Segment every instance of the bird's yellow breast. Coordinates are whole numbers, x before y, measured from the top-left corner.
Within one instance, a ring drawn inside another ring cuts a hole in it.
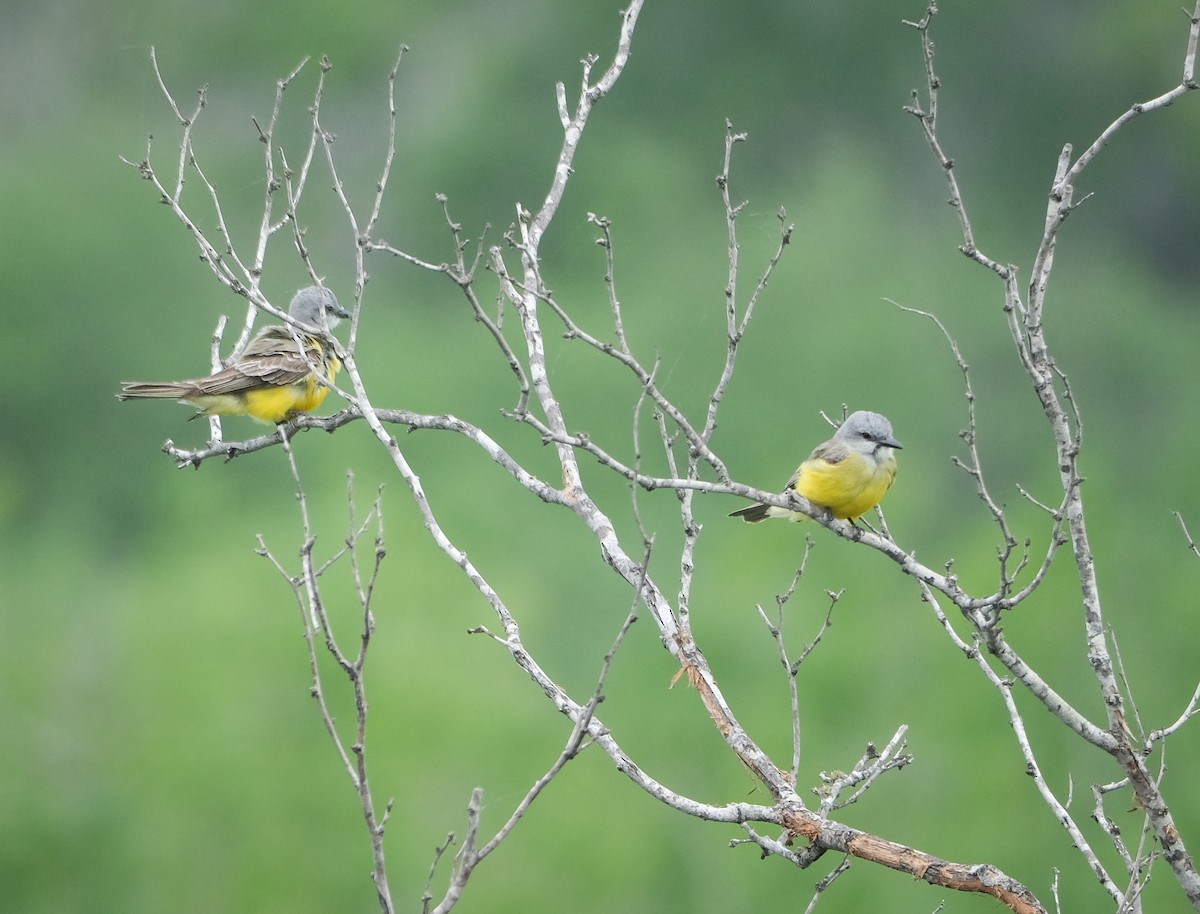
[[[279,423],[295,417],[299,413],[311,411],[320,406],[329,392],[329,388],[322,383],[315,374],[310,374],[302,381],[292,385],[260,388],[246,392],[245,413],[264,422]],[[332,382],[340,369],[341,361],[329,353],[325,362],[328,380]]]
[[[329,388],[322,383],[315,374],[310,373],[307,377],[297,383],[286,385],[267,385],[234,393],[187,398],[187,402],[199,407],[204,415],[246,415],[267,423],[278,424],[291,419],[300,413],[308,412],[320,406],[328,394]],[[324,364],[328,379],[331,383],[341,367],[340,360],[329,354]]]
[[[328,388],[319,384],[315,376],[310,376],[305,382],[281,387],[266,387],[245,392],[243,410],[245,414],[265,422],[280,423],[302,412],[308,412],[318,407],[328,394]]]
[[[835,464],[822,459],[808,460],[802,465],[794,487],[797,492],[815,504],[828,509],[838,519],[857,518],[877,505],[891,486],[896,474],[896,462],[893,456],[880,463],[856,453],[852,453]]]

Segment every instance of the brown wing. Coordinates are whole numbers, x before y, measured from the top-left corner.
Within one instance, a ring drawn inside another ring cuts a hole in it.
[[[843,444],[831,438],[817,447],[797,469],[784,487],[783,492],[791,490],[797,483],[804,469],[804,465],[812,461],[821,461],[832,465],[836,465],[846,459],[850,450]]]
[[[324,361],[324,346],[313,338],[301,337],[309,351],[307,360],[302,354],[290,330],[282,325],[273,325],[265,328],[253,339],[236,362],[206,378],[196,379],[193,383],[198,393],[209,395],[231,394],[269,386],[287,386],[305,380],[312,372],[312,364],[322,368]]]
[[[206,377],[170,382],[122,382],[121,399],[159,398],[179,399],[236,394],[266,387],[287,386],[305,381],[316,367],[321,375],[329,378],[333,354],[326,342],[314,337],[300,336],[306,353],[302,353],[290,329],[281,325],[270,325],[259,332],[236,362]]]

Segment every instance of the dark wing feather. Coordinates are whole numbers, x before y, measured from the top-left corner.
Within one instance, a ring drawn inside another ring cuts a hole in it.
[[[286,386],[303,381],[312,373],[311,365],[323,366],[323,348],[310,352],[307,360],[302,354],[290,330],[282,325],[273,325],[263,329],[251,342],[236,362],[206,378],[193,381],[198,393],[211,395],[230,394],[271,386]],[[319,342],[302,338],[308,343],[320,347]]]
[[[832,439],[817,446],[805,461],[796,470],[783,488],[784,493],[790,490],[798,483],[805,464],[817,460],[833,465],[840,463],[848,456],[849,450],[842,444]]]
[[[851,451],[842,443],[832,439],[818,446],[809,457],[808,460],[821,460],[827,463],[836,465],[846,459]]]

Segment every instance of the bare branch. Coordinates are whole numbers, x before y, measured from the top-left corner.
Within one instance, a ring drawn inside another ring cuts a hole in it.
[[[1192,536],[1181,513],[1177,511],[1173,513],[1179,523],[1187,543],[1188,549],[1196,556],[1200,559],[1200,549],[1197,545]]]
[[[828,875],[816,883],[813,896],[805,910],[805,914],[811,914],[824,893],[828,890],[834,881],[849,870],[851,865],[849,856],[845,856],[839,863]]]
[[[1146,740],[1146,747],[1148,751],[1152,744],[1160,741],[1176,732],[1193,717],[1200,713],[1200,683],[1196,689],[1184,710],[1176,720],[1167,727],[1151,731]]]
[[[368,777],[366,731],[368,710],[364,672],[368,649],[375,628],[370,603],[380,564],[385,554],[380,500],[376,500],[363,523],[356,526],[353,504],[352,476],[348,478],[350,525],[344,548],[320,566],[313,563],[314,540],[306,497],[289,437],[283,436],[282,443],[296,486],[304,540],[300,549],[301,573],[294,576],[288,573],[259,537],[259,554],[267,558],[287,581],[300,608],[312,682],[311,694],[316,699],[325,728],[358,795],[371,842],[373,858],[372,875],[381,909],[386,914],[394,911],[388,883],[383,837],[393,803],[389,800],[382,815],[377,812]],[[339,646],[321,593],[320,578],[334,563],[349,554],[363,612],[359,654],[352,661]],[[351,682],[355,709],[354,741],[347,746],[326,699],[316,644],[318,633],[322,638],[326,649]],[[369,585],[363,587],[354,547],[373,520],[377,523],[373,567]]]
[[[934,46],[929,34],[929,29],[937,12],[936,2],[930,2],[925,17],[916,22],[902,20],[904,24],[917,30],[921,40],[925,66],[927,97],[923,108],[917,90],[912,91],[912,105],[906,106],[904,110],[914,115],[920,123],[926,139],[944,173],[950,189],[950,205],[956,210],[964,240],[960,250],[969,257],[1007,281],[1013,268],[1001,264],[984,255],[978,248],[972,227],[953,167],[953,161],[943,149],[937,136],[938,99],[941,83],[934,69]]]
[[[912,763],[913,757],[903,751],[906,747],[907,725],[901,725],[882,751],[872,743],[868,744],[866,752],[849,772],[838,772],[834,774],[822,773],[822,786],[813,791],[821,800],[818,814],[826,817],[836,810],[852,804],[859,800],[878,777],[887,771],[902,768]],[[841,793],[849,788],[854,788],[853,793],[845,800],[841,800]]]
[[[929,38],[929,25],[937,10],[936,3],[929,4],[927,17],[912,25],[920,31],[930,97],[927,111],[916,104],[909,110],[918,117],[930,146],[945,172],[964,235],[963,252],[995,272],[1004,282],[1005,312],[1020,361],[1042,406],[1054,442],[1063,495],[1062,515],[1081,590],[1089,660],[1108,719],[1104,732],[1078,726],[1072,728],[1111,755],[1124,770],[1164,849],[1164,856],[1192,905],[1200,910],[1200,876],[1165,801],[1125,718],[1125,702],[1109,651],[1094,560],[1086,527],[1078,460],[1082,443],[1082,429],[1078,408],[1065,376],[1050,356],[1043,320],[1058,233],[1073,208],[1074,184],[1082,172],[1120,129],[1144,112],[1164,107],[1196,86],[1192,77],[1200,27],[1200,5],[1198,1],[1191,15],[1183,83],[1149,102],[1134,105],[1110,124],[1072,165],[1072,147],[1066,146],[1059,157],[1048,203],[1044,230],[1031,270],[1027,305],[1022,304],[1013,268],[998,268],[993,260],[979,256],[949,159],[937,139],[936,94],[941,85],[933,70],[933,45]],[[1006,666],[1024,668],[995,628],[983,631],[989,650],[1001,657]],[[1113,899],[1123,900],[1122,892],[1107,876],[1100,877]],[[1099,876],[1102,871],[1094,854],[1077,844]],[[1038,784],[1044,798],[1061,822],[1057,802]],[[1042,683],[1017,676],[1028,688]],[[1082,723],[1073,713],[1059,719]],[[1044,691],[1040,699],[1045,703],[1050,695]]]
[[[793,738],[793,750],[790,777],[793,783],[797,783],[801,754],[801,721],[797,675],[802,664],[820,642],[832,623],[832,614],[841,594],[829,594],[830,602],[824,620],[812,641],[802,649],[796,660],[791,660],[783,634],[785,606],[792,598],[806,566],[814,544],[810,536],[806,536],[804,552],[799,566],[787,590],[776,596],[776,615],[773,623],[760,604],[756,608],[776,645],[787,679],[791,711]]]
[[[197,466],[213,456],[227,459],[277,445],[283,448],[297,486],[303,532],[299,574],[290,574],[260,540],[261,551],[285,578],[303,615],[315,699],[339,757],[358,792],[374,848],[374,877],[383,911],[392,910],[381,844],[389,813],[377,814],[367,778],[365,663],[375,624],[371,606],[385,549],[379,498],[360,523],[348,479],[349,529],[344,545],[320,562],[291,439],[301,429],[333,430],[358,419],[365,421],[407,488],[428,534],[490,606],[500,626],[474,629],[493,638],[572,726],[565,745],[491,839],[480,845],[483,789],[474,790],[467,808],[468,828],[438,912],[454,907],[474,869],[512,832],[531,803],[585,746],[595,743],[639,789],[683,814],[742,826],[754,845],[804,868],[830,849],[848,855],[817,888],[811,903],[858,857],[955,890],[988,893],[1016,911],[1045,910],[1026,887],[991,867],[956,864],[828,819],[831,812],[856,801],[885,772],[910,763],[902,724],[882,751],[871,743],[851,771],[828,774],[817,811],[807,809],[796,790],[801,744],[798,667],[830,628],[836,593],[813,641],[793,660],[782,638],[784,605],[793,596],[813,542],[787,592],[778,597],[774,623],[758,608],[776,642],[790,690],[793,751],[789,769],[778,766],[742,728],[689,624],[693,577],[701,530],[693,509],[697,492],[744,497],[802,512],[837,535],[880,552],[916,582],[954,646],[972,660],[1001,697],[1035,787],[1112,898],[1120,905],[1136,904],[1147,878],[1142,848],[1130,852],[1102,808],[1103,788],[1094,788],[1097,821],[1117,849],[1130,878],[1122,887],[1110,876],[1068,810],[1046,783],[1013,695],[1014,683],[1031,694],[1072,731],[1117,759],[1189,898],[1200,898],[1195,871],[1147,764],[1147,751],[1198,713],[1200,687],[1177,722],[1134,743],[1123,709],[1134,706],[1103,620],[1086,529],[1077,461],[1083,440],[1079,410],[1067,379],[1050,356],[1042,320],[1059,226],[1072,208],[1072,183],[1113,134],[1136,115],[1166,105],[1192,88],[1200,5],[1193,16],[1182,86],[1122,114],[1073,165],[1069,146],[1059,159],[1042,239],[1024,302],[1015,269],[980,252],[955,172],[938,136],[938,79],[929,32],[937,4],[914,27],[920,34],[927,86],[925,102],[914,91],[912,112],[947,179],[963,238],[962,252],[1002,279],[1005,317],[1017,354],[1046,413],[1060,468],[1061,505],[1041,505],[1052,518],[1049,546],[1039,564],[1011,533],[1005,511],[986,485],[969,368],[944,323],[930,312],[902,309],[931,319],[944,336],[962,374],[967,407],[964,468],[1001,534],[996,592],[977,596],[962,589],[948,562],[943,573],[926,566],[894,540],[881,513],[878,529],[841,522],[794,493],[767,493],[733,482],[711,443],[742,339],[793,232],[781,210],[779,242],[748,299],[739,302],[737,220],[743,208],[730,194],[733,149],[746,138],[727,125],[724,164],[717,181],[727,223],[726,351],[702,420],[679,407],[659,388],[658,364],[640,361],[629,338],[615,276],[614,234],[609,220],[588,214],[601,231],[611,330],[586,330],[547,286],[540,245],[558,211],[592,107],[612,89],[627,63],[642,0],[625,10],[614,60],[594,82],[595,55],[581,60],[581,87],[573,109],[561,82],[555,92],[563,136],[547,195],[535,213],[518,204],[516,222],[507,236],[520,260],[510,268],[501,245],[467,241],[439,196],[455,250],[445,263],[419,256],[374,239],[396,154],[396,82],[403,46],[388,79],[389,136],[367,215],[354,212],[321,107],[330,62],[322,58],[312,103],[309,147],[295,169],[273,140],[285,90],[306,63],[278,82],[272,117],[255,127],[266,149],[263,213],[252,259],[238,257],[215,188],[190,150],[193,125],[205,104],[203,90],[195,114],[184,117],[154,63],[156,77],[182,129],[176,181],[161,183],[147,156],[137,167],[195,239],[217,280],[249,300],[243,342],[259,309],[277,314],[258,288],[269,239],[290,222],[297,252],[314,279],[319,276],[298,215],[318,147],[344,213],[355,254],[355,304],[349,343],[337,351],[345,366],[347,410],[328,417],[303,416],[271,433],[239,442],[212,441],[196,450],[163,447],[181,466]],[[464,436],[534,498],[570,510],[594,537],[603,560],[630,588],[630,608],[590,697],[580,701],[560,686],[525,646],[516,613],[440,521],[391,426]],[[500,446],[490,432],[448,414],[434,416],[375,407],[353,354],[367,276],[365,254],[382,251],[420,269],[444,274],[457,284],[512,371],[517,393],[513,417],[553,447],[562,481],[546,482]],[[596,714],[613,657],[643,607],[729,747],[769,790],[773,806],[713,805],[685,796],[642,771]],[[1000,615],[1035,593],[1062,545],[1070,544],[1075,555],[1092,664],[1108,719],[1100,727],[1066,702],[1005,640]],[[597,444],[570,421],[547,363],[540,309],[549,309],[575,338],[632,374],[638,386],[632,407],[633,462],[616,457],[625,445]],[[678,503],[682,536],[677,594],[649,558],[655,538],[642,519],[637,490],[671,489]],[[628,549],[618,534],[624,516],[611,517],[584,486],[579,457],[589,457],[628,482],[643,553]],[[321,592],[321,577],[339,560],[350,565],[353,592],[362,610],[358,652],[341,649]],[[339,730],[326,703],[318,660],[317,638],[352,684],[356,713],[352,737]],[[181,199],[187,173],[198,175],[214,214],[219,238],[215,246],[186,214]],[[640,420],[650,407],[668,473],[657,477],[644,469]],[[803,853],[757,833],[749,823],[771,823],[812,842]],[[491,267],[500,289],[497,307],[482,305],[474,281],[481,262]],[[958,634],[942,609],[943,598],[975,629],[970,643]],[[277,219],[272,210],[280,188],[286,193],[286,212]],[[374,526],[374,562],[359,561]],[[212,352],[219,358],[220,323]]]

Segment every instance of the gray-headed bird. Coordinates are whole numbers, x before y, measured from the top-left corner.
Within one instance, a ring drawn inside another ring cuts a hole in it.
[[[232,363],[207,377],[163,383],[123,382],[119,399],[175,399],[198,409],[195,416],[246,415],[267,423],[281,423],[321,406],[341,365],[330,342],[319,334],[334,327],[340,319],[350,316],[331,291],[322,287],[313,286],[299,290],[290,302],[289,315],[303,326],[270,325],[263,328]]]
[[[828,510],[837,518],[854,520],[878,505],[894,481],[897,466],[894,451],[903,447],[894,437],[890,422],[879,413],[858,411],[851,414],[829,440],[819,445],[799,467],[785,486],[784,491],[793,490],[815,505]],[[795,522],[806,519],[805,515],[785,508],[757,504],[731,513],[752,524],[770,517],[784,517]]]

